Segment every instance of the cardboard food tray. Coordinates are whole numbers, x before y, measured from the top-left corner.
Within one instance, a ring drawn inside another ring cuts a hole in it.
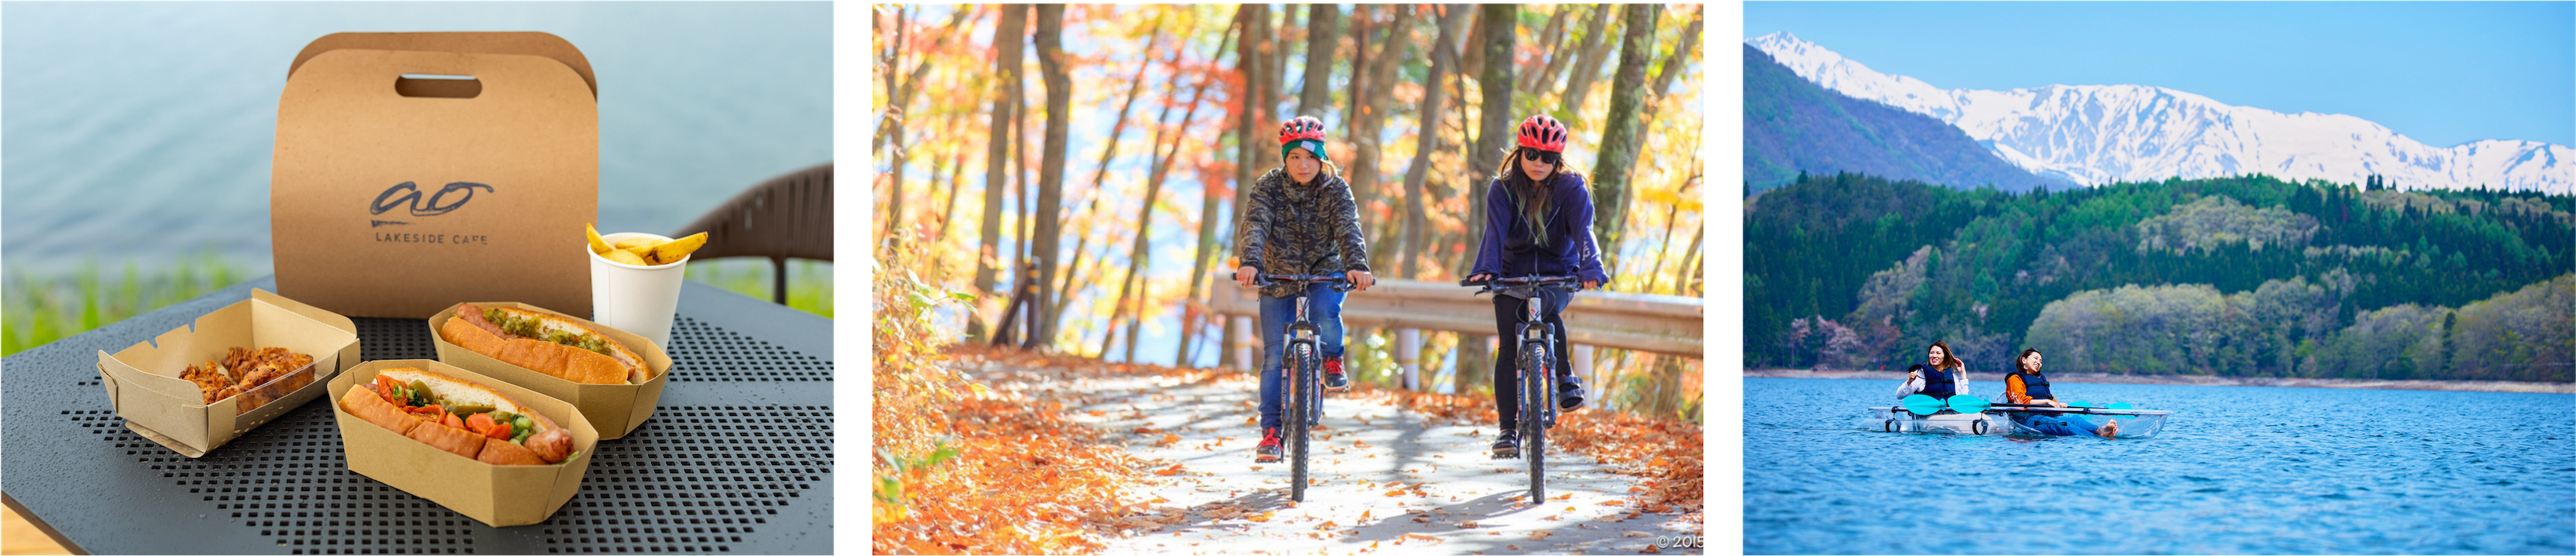
[[[598,433],[572,404],[493,378],[430,359],[370,361],[352,368],[329,382],[328,389],[350,470],[497,528],[544,522],[577,494],[598,442]],[[453,454],[381,427],[346,411],[336,401],[358,385],[369,383],[385,370],[413,367],[484,385],[550,418],[573,435],[575,454],[561,463],[543,465],[496,465]]]
[[[115,412],[138,434],[189,458],[198,457],[320,395],[325,380],[357,362],[361,350],[353,320],[259,289],[252,290],[252,298],[202,315],[190,324],[112,354],[100,350],[97,366]],[[224,358],[232,347],[280,347],[315,358],[298,385],[294,374],[226,400],[207,405],[195,383],[177,377],[190,365]]]
[[[471,370],[569,402],[580,408],[604,439],[621,438],[637,428],[655,412],[672,363],[660,346],[646,338],[564,313],[518,302],[473,302],[476,306],[516,308],[561,316],[591,327],[624,344],[643,358],[654,377],[643,384],[582,384],[501,361],[448,342],[440,332],[463,303],[448,307],[431,316],[427,322],[440,361]]]

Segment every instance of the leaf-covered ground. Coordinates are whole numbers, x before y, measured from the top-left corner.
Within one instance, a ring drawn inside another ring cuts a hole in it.
[[[1095,360],[968,347],[951,349],[939,364],[975,386],[950,411],[963,450],[912,489],[906,519],[876,524],[878,553],[966,552],[1284,554],[1436,551],[1443,553],[1697,553],[1673,542],[1703,534],[1701,438],[1698,426],[1588,410],[1569,414],[1552,435],[1548,500],[1530,502],[1522,461],[1491,459],[1486,452],[1495,432],[1490,398],[1362,389],[1328,398],[1306,503],[1288,502],[1286,464],[1253,464],[1255,380],[1238,372],[1105,364]],[[988,542],[997,530],[1016,544]]]

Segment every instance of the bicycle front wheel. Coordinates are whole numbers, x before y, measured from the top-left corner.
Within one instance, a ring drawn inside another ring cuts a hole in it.
[[[1545,498],[1544,460],[1547,425],[1552,419],[1551,413],[1554,408],[1553,389],[1547,377],[1551,374],[1550,357],[1543,345],[1524,344],[1520,360],[1521,413],[1519,421],[1522,432],[1522,452],[1528,468],[1531,500],[1532,505],[1543,503]]]
[[[1309,480],[1308,462],[1311,430],[1314,408],[1311,404],[1317,393],[1314,388],[1319,363],[1316,359],[1312,346],[1301,342],[1292,346],[1295,352],[1289,378],[1291,400],[1286,423],[1293,431],[1288,438],[1291,455],[1291,499],[1302,503]]]

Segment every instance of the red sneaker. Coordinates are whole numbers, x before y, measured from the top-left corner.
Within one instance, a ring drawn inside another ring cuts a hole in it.
[[[1271,463],[1280,461],[1282,457],[1282,442],[1281,429],[1277,427],[1265,427],[1262,440],[1256,448],[1256,463]]]
[[[1344,372],[1342,358],[1336,357],[1324,361],[1323,365],[1324,369],[1323,384],[1326,391],[1332,392],[1347,391],[1351,386]]]

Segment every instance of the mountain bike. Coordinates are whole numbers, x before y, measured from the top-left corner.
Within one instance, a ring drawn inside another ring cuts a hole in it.
[[[1288,398],[1283,422],[1295,431],[1286,440],[1291,462],[1291,499],[1302,503],[1309,481],[1308,467],[1311,428],[1320,423],[1320,403],[1323,393],[1320,330],[1309,318],[1309,299],[1306,290],[1311,284],[1324,283],[1336,291],[1347,292],[1353,288],[1346,275],[1289,275],[1261,274],[1257,278],[1263,286],[1283,284],[1296,286],[1294,319],[1288,324],[1283,339],[1282,363]]]
[[[1482,286],[1475,294],[1496,293],[1518,293],[1526,295],[1526,315],[1513,334],[1519,341],[1517,374],[1520,390],[1518,413],[1518,430],[1522,445],[1517,452],[1509,455],[1496,454],[1497,459],[1521,458],[1528,463],[1531,499],[1534,503],[1545,499],[1544,458],[1546,444],[1545,431],[1554,426],[1558,412],[1553,363],[1559,355],[1552,352],[1556,339],[1563,332],[1541,321],[1545,311],[1545,297],[1535,294],[1543,290],[1575,291],[1580,289],[1580,278],[1573,276],[1496,278],[1481,281],[1461,280],[1460,286]]]

